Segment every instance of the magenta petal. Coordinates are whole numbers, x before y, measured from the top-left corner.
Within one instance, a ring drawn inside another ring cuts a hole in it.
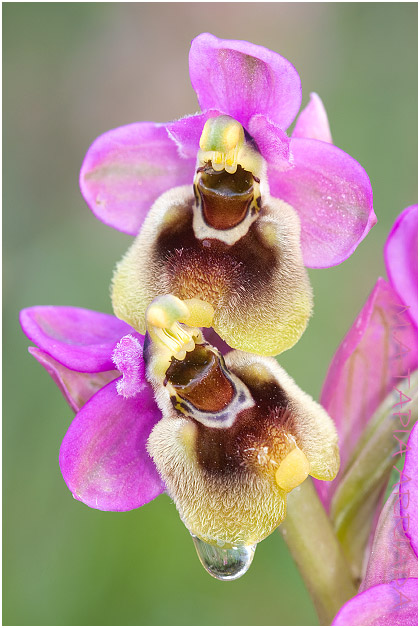
[[[21,311],[20,316],[20,321],[23,331],[32,342],[59,362],[71,370],[86,373],[94,373],[105,371],[114,370],[115,366],[112,360],[112,353],[116,342],[124,335],[134,331],[128,324],[111,315],[74,307],[58,306],[35,306]],[[138,338],[143,342],[143,337],[137,334]]]
[[[88,150],[80,172],[80,188],[85,201],[96,216],[106,224],[131,235],[136,235],[148,211],[155,200],[165,191],[176,186],[192,183],[196,160],[180,159],[176,145],[168,136],[165,125],[148,122],[140,122],[114,129],[98,137]]]
[[[189,58],[190,76],[202,110],[215,108],[233,117],[246,127],[251,117],[256,114],[265,115],[285,130],[294,119],[300,107],[301,101],[301,85],[299,76],[293,65],[280,55],[265,48],[245,41],[226,40],[220,39],[208,33],[203,33],[192,41]]]
[[[358,162],[335,146],[316,140],[296,138],[291,140],[290,146],[295,167],[281,173],[272,167],[268,168],[270,190],[271,194],[289,203],[298,212],[301,222],[301,239],[304,262],[306,266],[316,268],[330,267],[340,263],[350,256],[376,221],[372,205],[372,190],[368,176]]]
[[[403,530],[402,521],[400,514],[400,499],[398,490],[391,494],[382,510],[376,527],[374,539],[364,579],[360,587],[361,592],[375,585],[389,582],[393,580],[418,576],[418,561]]]
[[[311,93],[309,103],[298,116],[295,127],[291,137],[313,139],[318,140],[332,144],[332,138],[326,110],[320,97],[315,93]]]
[[[385,263],[389,279],[391,283],[403,302],[410,306],[410,313],[414,322],[418,325],[418,207],[415,205],[407,208],[400,214],[393,226],[385,245],[384,252]]]
[[[117,370],[100,373],[83,373],[72,371],[55,360],[48,354],[35,347],[29,347],[30,354],[45,368],[59,388],[66,399],[71,408],[76,412],[98,391],[114,379],[121,375]]]
[[[136,397],[127,399],[117,394],[115,380],[94,395],[90,401],[79,411],[66,433],[60,449],[60,466],[65,482],[75,498],[93,508],[109,511],[125,511],[139,507],[155,498],[165,489],[153,462],[146,450],[146,442],[155,423],[159,420],[161,415],[154,400],[152,389],[146,384],[143,389]]]
[[[185,117],[171,122],[166,125],[167,132],[169,136],[177,146],[180,157],[185,158],[189,158],[195,161],[197,157],[197,153],[199,149],[199,144],[204,125],[207,119],[218,116],[221,112],[214,110],[210,110],[203,113]]]
[[[202,331],[205,341],[215,347],[220,351],[222,355],[226,355],[228,352],[232,351],[232,348],[215,332],[213,328],[202,328],[201,332]]]
[[[418,594],[418,581],[415,577],[404,581],[394,581],[387,584],[381,584],[373,587],[357,595],[346,603],[341,609],[331,625],[346,626],[418,626],[418,610],[417,606]]]
[[[407,537],[416,556],[418,556],[418,423],[416,423],[411,432],[407,445],[407,450],[400,488],[400,497],[401,515],[404,529]]]
[[[261,153],[270,166],[274,167],[282,171],[291,167],[290,140],[284,131],[280,127],[269,120],[263,115],[256,114],[252,117],[249,123],[248,128],[250,134],[256,142]]]
[[[329,503],[352,451],[368,421],[386,396],[399,381],[417,368],[417,334],[405,307],[400,301],[398,296],[387,282],[380,278],[359,315],[336,352],[329,367],[321,395],[321,403],[335,422],[339,436],[339,442],[342,470],[333,482],[317,482],[317,489],[326,506]]]

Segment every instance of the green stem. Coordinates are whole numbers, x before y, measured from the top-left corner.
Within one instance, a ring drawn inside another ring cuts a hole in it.
[[[343,604],[357,593],[353,583],[349,567],[343,554],[342,549],[334,533],[331,522],[322,505],[315,490],[312,480],[308,478],[305,482],[291,492],[288,498],[287,517],[279,528],[300,571],[311,596],[318,614],[321,625],[330,625],[334,617]]]

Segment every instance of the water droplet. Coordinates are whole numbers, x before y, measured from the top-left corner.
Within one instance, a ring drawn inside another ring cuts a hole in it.
[[[234,580],[239,578],[247,572],[252,562],[254,556],[256,545],[248,546],[239,546],[228,549],[206,543],[196,536],[191,534],[200,561],[209,574],[219,580]]]
[[[333,205],[332,197],[331,196],[327,196],[326,195],[325,200],[327,207],[331,208]]]

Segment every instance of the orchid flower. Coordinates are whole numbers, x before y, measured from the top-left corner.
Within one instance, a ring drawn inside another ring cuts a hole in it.
[[[286,516],[286,495],[310,475],[328,481],[336,475],[339,462],[335,428],[326,412],[297,386],[273,359],[232,352],[225,356],[206,342],[200,330],[194,326],[195,320],[203,318],[203,307],[212,318],[206,303],[185,302],[169,295],[157,299],[148,307],[146,340],[127,325],[112,316],[75,308],[34,307],[21,312],[21,324],[26,334],[39,348],[30,350],[52,376],[77,414],[64,439],[60,451],[60,465],[63,476],[74,497],[93,508],[122,511],[139,507],[166,490],[175,502],[183,520],[200,547],[215,546],[227,550],[238,547],[251,548],[273,531]]]
[[[332,144],[327,117],[320,98],[315,94],[299,116],[291,138],[285,134],[301,106],[300,78],[291,63],[276,53],[247,42],[223,40],[204,33],[193,40],[189,58],[191,80],[203,112],[167,124],[137,123],[105,133],[92,144],[83,163],[80,180],[82,193],[92,211],[107,224],[138,237],[117,268],[113,282],[113,304],[116,315],[144,334],[144,313],[152,298],[170,292],[183,299],[198,298],[208,302],[216,309],[212,327],[232,347],[264,355],[276,355],[291,347],[305,330],[312,307],[312,293],[304,266],[327,267],[340,263],[350,255],[375,223],[370,182],[361,165]]]

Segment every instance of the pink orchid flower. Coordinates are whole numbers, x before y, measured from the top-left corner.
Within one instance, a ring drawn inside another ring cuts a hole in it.
[[[286,495],[310,475],[329,481],[337,473],[339,462],[336,433],[331,420],[322,408],[300,389],[273,359],[232,351],[223,359],[219,353],[203,341],[200,330],[161,322],[177,308],[189,309],[182,301],[168,295],[150,305],[150,325],[146,339],[123,322],[109,315],[71,307],[34,307],[21,311],[21,324],[25,334],[38,346],[29,350],[52,376],[77,414],[62,441],[59,459],[64,480],[75,498],[94,508],[102,510],[123,511],[140,507],[167,489],[189,530],[205,540],[250,547],[270,534],[286,516]],[[215,426],[220,427],[217,442],[213,439]]]
[[[271,195],[288,203],[298,213],[301,223],[301,244],[304,264],[309,267],[329,267],[340,263],[351,255],[376,221],[372,205],[372,191],[368,176],[358,162],[333,144],[325,110],[319,96],[312,94],[310,102],[298,117],[291,138],[285,133],[297,115],[301,105],[301,87],[299,75],[291,63],[278,54],[267,49],[244,41],[223,40],[205,32],[192,41],[189,59],[190,75],[202,112],[167,124],[148,122],[135,123],[112,130],[99,137],[90,147],[81,169],[80,184],[82,193],[88,205],[98,218],[110,226],[132,235],[137,234],[151,206],[160,195],[171,188],[193,183],[200,139],[206,119],[220,115],[229,115],[241,124],[266,161]]]

